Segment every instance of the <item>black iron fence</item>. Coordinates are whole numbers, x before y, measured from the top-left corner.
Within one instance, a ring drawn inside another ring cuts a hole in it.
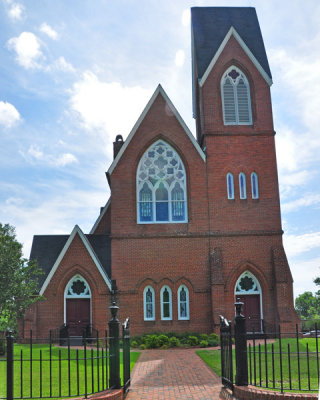
[[[116,317],[117,307],[114,303],[112,318],[109,323],[109,332],[105,331],[101,337],[97,330],[94,337],[82,336],[80,343],[73,343],[74,338],[69,336],[65,337],[61,345],[61,336],[56,336],[51,332],[48,338],[42,339],[34,338],[31,330],[29,339],[15,338],[10,332],[6,338],[6,356],[0,357],[0,399],[62,398],[86,396],[108,389],[124,387],[124,391],[129,389],[130,383],[130,341],[129,318],[124,322],[121,337],[119,335],[119,322]]]
[[[230,339],[226,345],[226,329],[221,321],[220,326],[221,344],[221,359],[222,383],[226,386],[233,388],[232,376],[235,376],[235,384],[241,386],[251,385],[267,389],[278,390],[282,392],[289,391],[299,391],[318,392],[320,383],[319,355],[320,337],[320,331],[316,325],[314,331],[305,333],[300,332],[297,325],[293,332],[281,331],[281,327],[268,331],[265,324],[263,331],[255,332],[256,331],[247,332],[245,316],[241,315],[241,309],[242,303],[238,302],[236,306],[236,315],[233,324],[229,320],[228,334]],[[234,345],[232,349],[231,341],[234,337]],[[235,364],[231,359],[235,358]],[[229,372],[231,367],[233,371]],[[223,316],[220,321],[224,320]]]

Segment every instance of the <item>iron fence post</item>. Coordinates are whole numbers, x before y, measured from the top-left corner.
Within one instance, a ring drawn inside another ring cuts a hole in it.
[[[117,313],[119,308],[113,300],[112,304],[109,308],[111,312],[112,317],[108,324],[109,326],[109,333],[110,337],[109,340],[110,351],[109,349],[110,375],[109,384],[110,388],[121,388],[120,373],[120,355],[119,332],[120,321],[117,318]]]
[[[236,376],[235,381],[236,385],[241,386],[248,386],[248,373],[247,350],[246,327],[246,318],[241,314],[242,302],[236,302],[235,305],[236,309],[235,324],[235,345],[236,367]]]
[[[8,330],[6,337],[7,355],[6,362],[7,360],[7,400],[12,400],[13,398],[13,354],[14,338],[11,330]]]

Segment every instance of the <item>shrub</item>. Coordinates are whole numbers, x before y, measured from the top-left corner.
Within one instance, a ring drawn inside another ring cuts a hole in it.
[[[158,336],[159,347],[166,345],[168,345],[169,341],[169,339],[167,335],[162,334]]]
[[[150,349],[151,348],[156,348],[160,347],[160,345],[158,337],[156,334],[152,334],[154,335],[147,335],[145,339],[145,342],[146,348]]]
[[[203,347],[208,347],[208,341],[204,340],[201,340],[200,343],[200,347],[205,348]]]
[[[208,342],[209,346],[210,346],[214,347],[219,345],[219,336],[217,334],[213,333],[212,332],[209,336]]]
[[[202,341],[208,341],[208,335],[206,334],[200,334],[199,336],[199,340]]]
[[[146,349],[146,345],[144,344],[142,344],[138,347],[142,350],[145,350]]]
[[[173,336],[169,338],[169,346],[172,347],[178,347],[180,346],[180,342],[179,339]]]
[[[165,344],[161,346],[161,349],[165,350],[168,349],[169,346]]]
[[[190,346],[194,346],[198,345],[199,341],[197,337],[195,336],[189,336],[188,339],[188,343]]]
[[[139,346],[138,342],[134,340],[132,341],[131,342],[131,347],[134,348],[138,348]]]

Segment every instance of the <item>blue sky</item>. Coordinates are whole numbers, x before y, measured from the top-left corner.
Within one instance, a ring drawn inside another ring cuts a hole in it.
[[[284,242],[294,279],[295,296],[306,290],[316,290],[311,280],[320,274],[320,120],[320,2],[316,0],[290,0],[212,1],[98,0],[92,1],[0,0],[0,222],[15,225],[18,239],[24,243],[25,255],[29,255],[33,235],[70,233],[76,223],[86,232],[90,230],[109,194],[105,173],[112,159],[112,143],[117,133],[126,137],[158,84],[162,85],[191,130],[195,134],[195,125],[192,116],[190,35],[189,10],[190,6],[252,6],[256,7],[273,77],[272,95],[275,126],[284,238]]]

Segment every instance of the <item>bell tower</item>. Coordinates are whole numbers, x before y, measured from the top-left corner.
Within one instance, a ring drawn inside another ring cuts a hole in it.
[[[218,247],[221,254],[223,277],[223,284],[220,275],[216,280],[212,268],[212,310],[224,308],[227,315],[235,299],[235,286],[241,275],[247,271],[258,281],[260,274],[261,298],[260,317],[272,324],[297,321],[293,306],[292,278],[287,261],[281,263],[281,268],[275,261],[278,248],[283,250],[278,181],[270,89],[272,78],[255,8],[239,7],[192,7],[192,55],[193,77],[193,110],[196,121],[197,139],[207,158],[207,190],[210,237],[210,255],[215,254]],[[284,302],[290,312],[284,313],[279,305]],[[215,294],[222,291],[222,284],[224,292],[223,299]],[[279,269],[283,271],[285,278],[279,278]],[[218,321],[213,310],[214,324]]]

